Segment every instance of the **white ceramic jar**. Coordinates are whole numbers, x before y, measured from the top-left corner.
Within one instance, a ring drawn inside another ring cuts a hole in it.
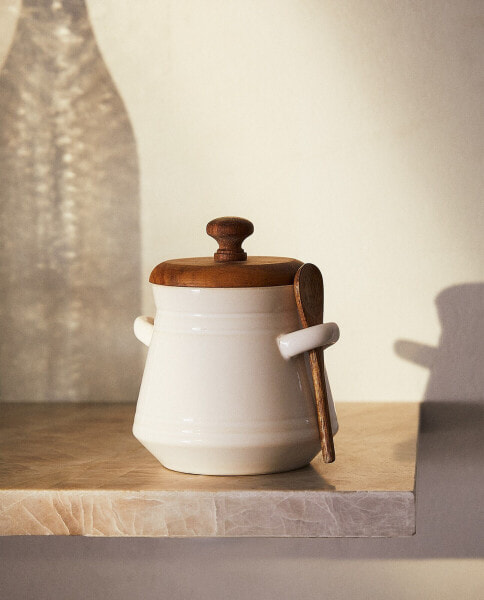
[[[290,470],[308,464],[321,449],[312,388],[303,352],[316,347],[332,345],[339,337],[338,327],[332,323],[301,329],[292,284],[248,287],[194,287],[153,284],[152,286],[157,310],[155,320],[140,316],[135,322],[135,335],[149,347],[133,428],[134,436],[167,468],[188,473],[218,475],[259,474]],[[337,430],[336,414],[330,398],[333,432]]]

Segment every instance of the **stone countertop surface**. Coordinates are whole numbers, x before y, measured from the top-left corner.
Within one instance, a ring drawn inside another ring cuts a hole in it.
[[[135,408],[133,404],[14,403],[0,405],[0,535],[54,535],[184,537],[392,537],[412,535],[415,531],[415,495],[414,491],[419,405],[415,403],[340,403],[337,407],[340,430],[335,437],[336,463],[324,464],[320,454],[307,467],[290,472],[270,475],[227,477],[182,474],[165,469],[131,434]]]

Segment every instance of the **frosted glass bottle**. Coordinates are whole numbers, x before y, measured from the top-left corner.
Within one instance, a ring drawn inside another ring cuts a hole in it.
[[[126,111],[99,52],[91,28],[84,0],[24,0],[10,50],[0,76],[0,304],[0,399],[6,401],[118,401],[135,400],[141,373],[141,353],[132,340],[132,321],[140,309],[140,284],[139,179],[135,140]]]

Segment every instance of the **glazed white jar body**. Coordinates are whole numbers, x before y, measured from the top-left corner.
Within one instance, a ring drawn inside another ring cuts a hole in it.
[[[309,463],[320,450],[319,437],[313,397],[304,356],[300,355],[287,360],[282,357],[278,344],[278,336],[301,329],[292,285],[258,288],[195,288],[152,285],[157,309],[151,340],[142,340],[150,344],[138,402],[133,430],[135,436],[166,468],[189,473],[222,475],[267,473],[294,469]],[[337,427],[333,408],[332,422],[334,432]]]

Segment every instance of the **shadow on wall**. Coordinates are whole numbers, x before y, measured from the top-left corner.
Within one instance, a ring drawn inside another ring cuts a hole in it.
[[[474,401],[479,402],[484,400],[484,283],[470,283],[447,288],[436,297],[436,305],[442,329],[439,347],[433,347],[411,341],[399,340],[395,343],[395,352],[401,357],[430,370],[430,375],[424,398],[425,401]]]
[[[0,399],[4,401],[112,401],[135,400],[141,373],[141,350],[132,338],[132,323],[140,308],[140,285],[139,178],[136,146],[128,115],[96,45],[84,0],[57,2],[49,0],[24,0],[13,41],[0,78],[0,163],[2,170],[0,195]]]

